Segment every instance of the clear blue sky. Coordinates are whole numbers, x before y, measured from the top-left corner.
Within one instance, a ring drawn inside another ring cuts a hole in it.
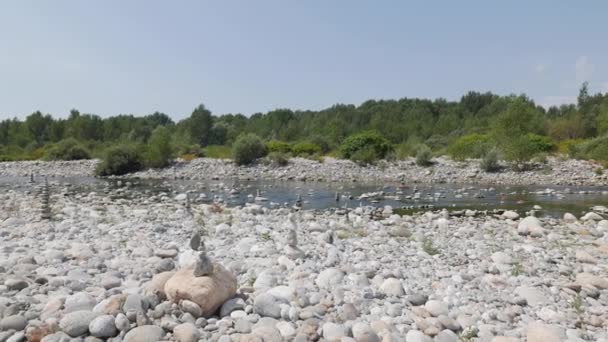
[[[588,79],[592,92],[608,90],[608,0],[574,1],[561,0],[509,1],[366,1],[349,0],[201,1],[105,0],[101,1],[61,0],[47,1],[7,0],[0,3],[0,118],[25,116],[36,110],[65,117],[71,108],[104,116],[126,113],[140,115],[160,110],[177,119],[187,116],[197,104],[204,103],[214,114],[233,113],[251,114],[276,108],[321,109],[336,103],[360,103],[367,99],[416,97],[457,99],[468,90],[491,91],[501,94],[526,93],[543,105],[573,101],[581,82]]]

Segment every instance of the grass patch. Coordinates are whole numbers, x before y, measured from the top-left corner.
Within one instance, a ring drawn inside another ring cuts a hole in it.
[[[232,151],[231,147],[222,145],[209,145],[203,149],[203,155],[209,158],[222,159],[231,159],[232,157]]]

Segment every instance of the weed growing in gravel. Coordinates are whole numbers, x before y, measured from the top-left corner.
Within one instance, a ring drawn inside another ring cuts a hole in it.
[[[524,269],[520,261],[515,261],[512,266],[511,270],[511,274],[514,276],[518,276],[524,273]]]
[[[424,237],[422,241],[422,247],[424,251],[428,254],[432,256],[435,255],[440,254],[440,253],[439,249],[434,246],[432,240],[427,237]]]
[[[265,232],[260,235],[261,239],[265,241],[269,241],[272,240],[271,236],[269,232]]]

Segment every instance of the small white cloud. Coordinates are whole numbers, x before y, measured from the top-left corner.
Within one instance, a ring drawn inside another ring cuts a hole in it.
[[[576,96],[545,96],[538,101],[540,105],[547,109],[553,106],[555,106],[559,107],[560,105],[567,104],[571,104],[576,103]]]
[[[547,65],[543,63],[540,63],[535,66],[534,71],[539,74],[540,74],[544,73],[547,69],[548,67]]]
[[[580,56],[576,61],[575,66],[576,82],[579,84],[583,82],[588,81],[591,76],[593,72],[594,66],[590,62],[587,56]]]

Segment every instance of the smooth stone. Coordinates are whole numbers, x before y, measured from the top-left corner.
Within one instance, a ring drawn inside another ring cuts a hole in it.
[[[432,316],[437,317],[441,315],[447,315],[449,311],[448,304],[444,302],[436,300],[431,300],[426,302],[425,307],[426,311],[428,311]]]
[[[117,329],[115,324],[115,320],[114,316],[110,315],[104,315],[94,318],[89,325],[89,331],[93,337],[105,338],[112,337],[117,335]]]
[[[122,342],[156,342],[161,341],[165,334],[163,329],[161,327],[154,325],[143,325],[135,328],[127,332]]]
[[[12,316],[5,317],[1,320],[0,321],[0,330],[4,331],[9,330],[14,330],[19,331],[24,329],[27,325],[27,319],[24,317],[20,315],[10,315]]]
[[[59,326],[63,332],[73,337],[77,337],[86,334],[89,330],[89,326],[92,321],[101,314],[92,311],[80,310],[82,311],[77,311],[66,314],[59,322]]]
[[[173,330],[173,334],[175,338],[178,342],[195,342],[199,340],[201,335],[197,328],[194,324],[190,323],[184,323],[176,326]]]

